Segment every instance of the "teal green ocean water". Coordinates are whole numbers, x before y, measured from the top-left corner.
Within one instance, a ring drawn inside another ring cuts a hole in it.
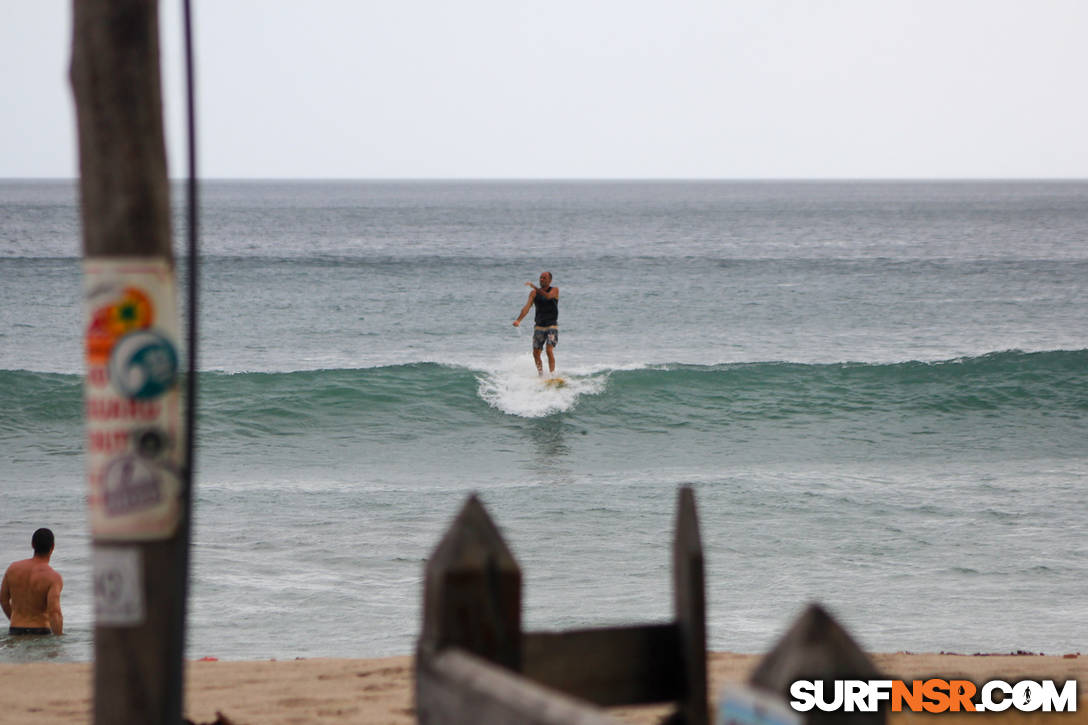
[[[205,188],[198,478],[189,654],[230,659],[301,656],[362,656],[409,652],[418,630],[422,563],[469,492],[478,491],[524,566],[527,627],[542,629],[669,618],[669,547],[677,486],[695,487],[707,555],[711,647],[754,652],[769,646],[808,601],[820,600],[872,650],[1083,651],[1088,597],[1085,489],[1088,465],[1088,183],[365,182],[210,182]],[[0,553],[6,562],[27,555],[32,529],[45,524],[57,532],[69,635],[33,648],[0,635],[0,661],[90,658],[93,623],[83,450],[79,229],[71,183],[1,182],[0,203]],[[535,277],[546,268],[560,289],[559,390],[539,385],[529,355],[529,331],[511,326]]]

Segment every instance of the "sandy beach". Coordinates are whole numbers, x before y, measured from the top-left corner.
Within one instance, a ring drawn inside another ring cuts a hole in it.
[[[367,659],[304,659],[285,661],[200,661],[188,663],[186,716],[195,723],[212,723],[220,713],[237,725],[296,725],[330,723],[362,723],[377,725],[408,725],[415,722],[412,689],[412,659],[408,656]],[[71,725],[91,722],[92,665],[88,663],[0,664],[0,725]],[[1078,694],[1088,686],[1088,656],[994,655],[977,656],[944,654],[878,653],[871,656],[882,671],[893,678],[955,677],[980,682],[995,678],[1007,680],[1078,679]],[[710,659],[711,692],[716,693],[726,683],[742,681],[760,657],[755,654],[712,653]],[[1083,706],[1076,714],[1015,713],[987,714],[983,722],[1024,725],[1050,722],[1071,724],[1088,722]],[[655,724],[668,707],[652,707],[611,709],[613,716],[626,723]],[[932,715],[899,714],[889,718],[892,725],[906,725],[931,721]],[[944,714],[940,723],[979,722],[974,714]]]

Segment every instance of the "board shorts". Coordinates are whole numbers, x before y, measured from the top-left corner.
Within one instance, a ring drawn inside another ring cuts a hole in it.
[[[29,627],[9,626],[9,635],[48,635],[52,634],[51,628]]]
[[[558,343],[558,327],[538,327],[534,329],[533,338],[533,349],[538,350],[543,349],[545,345],[556,346]]]

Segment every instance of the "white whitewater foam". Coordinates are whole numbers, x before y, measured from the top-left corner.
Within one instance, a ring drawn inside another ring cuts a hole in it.
[[[478,374],[478,392],[481,398],[491,406],[507,414],[530,418],[536,418],[572,410],[582,396],[599,394],[605,387],[608,375],[603,373],[585,376],[557,370],[554,376],[564,378],[566,382],[561,386],[549,386],[536,374],[531,361],[526,355],[512,355],[502,359],[499,364]]]

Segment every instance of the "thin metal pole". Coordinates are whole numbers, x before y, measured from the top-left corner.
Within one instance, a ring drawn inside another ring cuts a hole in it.
[[[175,647],[184,654],[186,637],[194,507],[197,398],[198,384],[198,325],[199,317],[198,286],[199,281],[197,147],[192,9],[190,0],[182,0],[187,134],[187,155],[188,171],[186,187],[188,239],[187,265],[188,269],[187,290],[188,298],[186,402],[185,407],[185,445],[182,475],[183,518],[179,523],[179,537],[177,575],[177,588],[180,593],[180,615],[175,621]],[[170,679],[171,689],[176,688],[170,699],[177,702],[179,714],[184,708],[184,672],[180,671]]]

